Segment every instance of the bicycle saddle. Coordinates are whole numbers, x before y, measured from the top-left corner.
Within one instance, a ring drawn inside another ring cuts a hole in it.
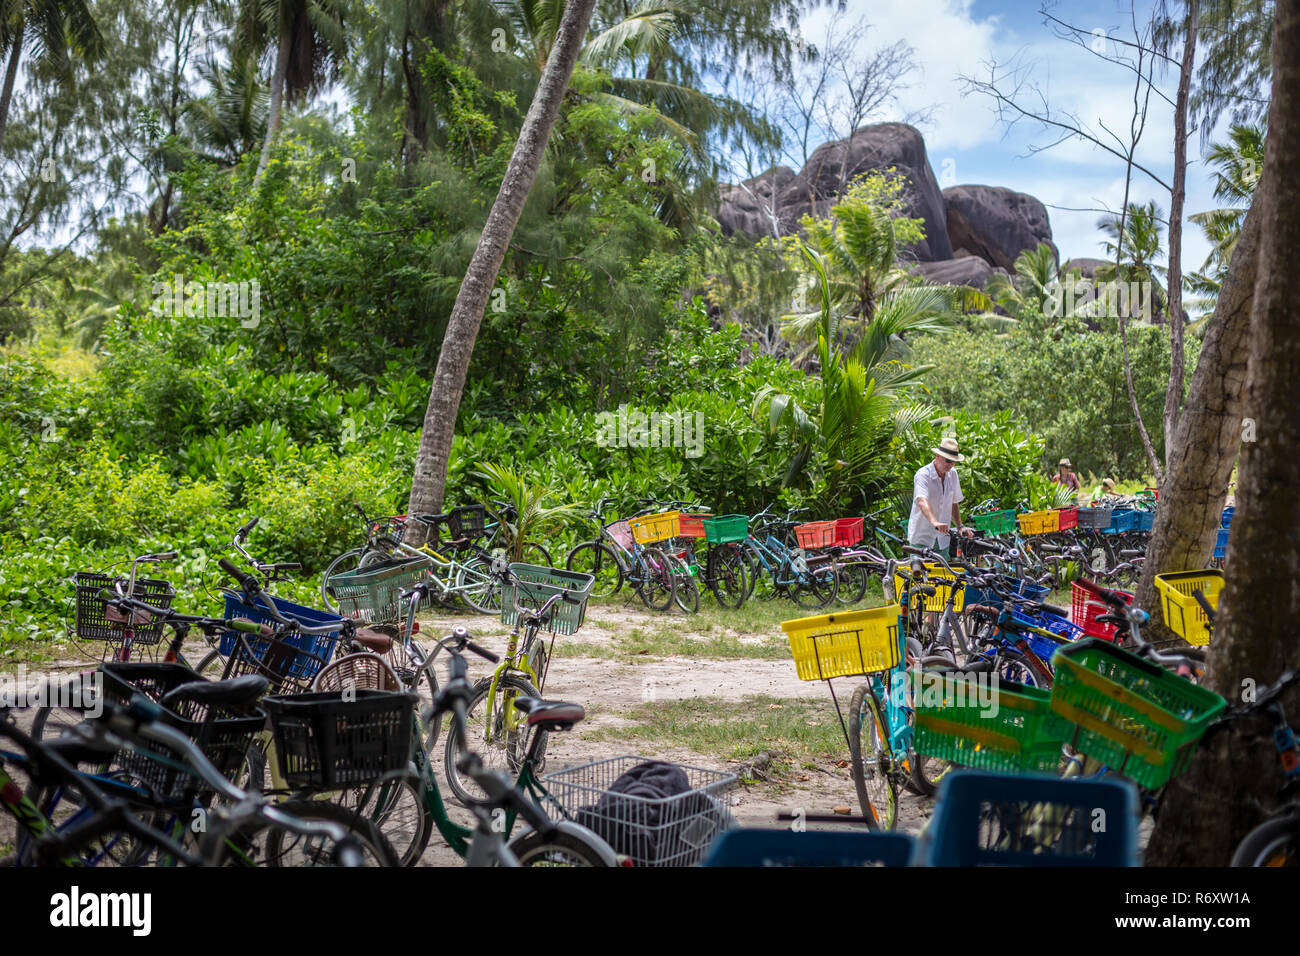
[[[516,708],[527,715],[527,721],[530,726],[537,726],[549,732],[568,730],[585,717],[585,708],[580,704],[557,701],[548,701],[537,698],[519,697],[513,702]]]
[[[165,707],[170,707],[179,702],[186,701],[217,707],[240,708],[253,704],[268,691],[269,683],[266,678],[255,674],[251,674],[220,681],[194,681],[179,685],[164,695],[159,702]]]
[[[393,637],[376,629],[368,628],[360,628],[353,634],[353,641],[366,649],[382,655],[388,653],[393,645]]]

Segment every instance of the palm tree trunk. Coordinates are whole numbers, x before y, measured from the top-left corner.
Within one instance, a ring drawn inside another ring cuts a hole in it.
[[[569,0],[500,188],[463,281],[447,325],[431,389],[414,472],[408,513],[425,513],[439,510],[443,502],[447,469],[455,423],[476,338],[488,300],[512,236],[539,167],[586,34],[596,0]],[[408,540],[418,540],[424,533],[424,525],[408,524]]]
[[[12,38],[12,47],[4,78],[3,88],[0,92],[0,145],[2,145],[7,124],[7,118],[11,102],[18,64],[21,57],[24,28],[25,24],[20,18]]]
[[[1163,419],[1166,439],[1166,472],[1173,467],[1172,448],[1182,405],[1185,373],[1184,330],[1181,288],[1181,247],[1187,159],[1186,154],[1188,99],[1195,58],[1195,48],[1199,25],[1199,0],[1189,0],[1185,40],[1175,107],[1174,161],[1169,229],[1168,311],[1171,352],[1171,376],[1167,388]]]
[[[1258,266],[1250,328],[1246,411],[1256,422],[1256,440],[1245,444],[1241,457],[1237,512],[1227,553],[1228,575],[1208,661],[1207,685],[1234,702],[1240,700],[1248,681],[1264,686],[1294,664],[1293,626],[1300,612],[1300,542],[1293,530],[1300,526],[1300,501],[1294,493],[1300,478],[1300,422],[1293,412],[1300,402],[1300,328],[1296,325],[1289,275],[1300,244],[1300,207],[1278,187],[1300,177],[1300,0],[1278,0],[1273,40],[1273,88],[1264,176],[1272,181],[1260,206]],[[1260,806],[1271,806],[1280,782],[1269,726],[1259,721],[1241,727],[1199,750],[1188,773],[1169,789],[1152,840],[1151,862],[1161,865],[1225,865],[1240,838],[1261,820]],[[1293,708],[1297,702],[1294,689],[1287,696]]]
[[[288,25],[282,24],[277,53],[276,65],[272,80],[267,130],[254,180],[254,187],[260,183],[267,167],[274,142],[278,136],[282,124],[283,98],[290,54],[291,32]]]

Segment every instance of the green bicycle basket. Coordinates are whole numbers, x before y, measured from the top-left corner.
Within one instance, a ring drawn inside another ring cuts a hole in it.
[[[720,544],[744,541],[748,535],[749,516],[736,514],[706,518],[702,521],[704,529],[706,541],[711,544]]]
[[[1059,649],[1052,659],[1055,673],[1051,696],[1051,730],[1082,753],[1106,764],[1110,769],[1150,789],[1157,789],[1186,768],[1198,742],[1211,722],[1223,712],[1227,703],[1221,696],[1103,640],[1089,638]]]
[[[406,609],[400,599],[400,593],[417,583],[432,580],[432,559],[428,557],[403,557],[389,560],[353,571],[338,573],[329,578],[327,585],[334,595],[341,615],[371,624],[397,621],[405,616]],[[421,606],[427,606],[433,601],[431,596]]]
[[[1056,774],[1061,758],[1061,738],[1049,732],[1050,692],[1008,681],[988,682],[949,673],[922,672],[916,676],[915,696],[914,745],[916,752],[964,766],[1016,774],[1039,772]]]
[[[1010,533],[1017,528],[1015,509],[994,511],[985,514],[971,515],[968,520],[973,527],[988,534],[999,534]]]
[[[594,576],[559,569],[512,562],[510,570],[520,583],[503,585],[501,597],[501,623],[514,627],[518,614],[515,608],[517,591],[519,604],[526,608],[538,609],[555,594],[562,593],[568,596],[552,606],[549,622],[544,627],[552,633],[570,635],[577,631],[583,622],[588,599],[594,583]]]

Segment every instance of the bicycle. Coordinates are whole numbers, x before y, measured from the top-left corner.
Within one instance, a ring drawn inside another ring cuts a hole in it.
[[[802,548],[789,549],[778,535],[783,527],[792,526],[792,522],[774,520],[763,512],[751,519],[751,529],[743,545],[746,560],[750,567],[750,596],[758,590],[760,578],[772,587],[771,596],[786,595],[797,605],[809,609],[822,608],[834,601],[839,590],[839,577],[831,555],[810,555]]]
[[[531,732],[529,745],[521,752],[513,780],[484,766],[477,754],[467,751],[456,757],[456,776],[470,779],[483,796],[466,805],[476,819],[472,829],[450,819],[428,751],[418,742],[412,753],[413,767],[371,784],[358,805],[398,848],[400,857],[409,864],[420,858],[435,828],[451,849],[471,865],[558,865],[615,866],[619,862],[611,848],[593,832],[567,818],[553,821],[544,808],[556,804],[539,777],[546,736],[568,730],[586,715],[581,705],[518,695],[512,701],[512,708]],[[436,723],[449,713],[453,724],[448,739],[472,740],[467,718],[468,709],[479,697],[478,684],[470,685],[463,653],[467,650],[496,665],[502,659],[473,642],[465,627],[458,627],[436,643],[421,668],[430,668],[441,650],[448,651],[448,679],[423,721]],[[410,607],[418,606],[425,585],[417,585],[407,597]],[[528,828],[514,832],[520,816]],[[414,795],[414,800],[400,798],[403,793]]]
[[[17,820],[20,838],[9,864],[79,866],[114,861],[138,866],[152,859],[160,865],[282,865],[294,858],[309,864],[396,865],[391,848],[371,823],[338,813],[339,808],[310,801],[276,806],[231,784],[188,735],[166,724],[167,713],[161,705],[137,696],[127,706],[105,703],[102,717],[78,725],[57,741],[38,742],[7,721],[0,721],[0,735],[16,743],[22,753],[0,752],[0,788],[15,785],[4,764],[17,765],[30,779],[20,800],[0,802]],[[205,788],[221,799],[208,805],[203,832],[196,835],[191,827],[193,801],[169,800],[120,778],[77,770],[77,763],[103,763],[108,756],[127,751],[193,780],[177,789],[183,795]],[[208,707],[242,706],[261,691],[245,682],[202,683],[201,697]],[[73,813],[61,821],[54,819],[63,800],[72,804]],[[183,686],[173,689],[172,700],[180,700],[187,689]],[[286,847],[289,837],[300,837],[307,842]],[[170,814],[172,818],[158,827],[153,824]]]
[[[568,571],[591,576],[594,580],[592,597],[613,597],[627,582],[649,610],[667,611],[676,601],[676,585],[681,576],[676,567],[676,561],[660,548],[641,545],[636,541],[627,519],[605,523],[603,517],[604,509],[616,499],[606,497],[601,499],[589,516],[599,528],[597,538],[576,545],[569,553],[564,564]]]
[[[491,675],[477,681],[466,709],[467,721],[474,726],[474,738],[447,737],[444,753],[444,775],[451,792],[466,807],[482,802],[484,795],[474,791],[458,770],[460,757],[473,743],[488,767],[500,764],[514,772],[528,749],[535,749],[539,769],[545,760],[546,731],[531,732],[531,727],[514,705],[518,697],[541,699],[556,634],[575,634],[582,622],[593,579],[586,575],[519,564],[508,565],[498,558],[493,570],[502,583],[503,622],[512,625],[504,656]],[[544,628],[551,633],[550,647],[537,633]]]

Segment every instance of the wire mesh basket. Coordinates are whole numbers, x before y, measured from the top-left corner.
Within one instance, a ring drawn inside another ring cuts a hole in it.
[[[243,768],[244,759],[253,738],[265,725],[266,713],[256,705],[236,711],[186,700],[172,703],[163,708],[163,721],[188,736],[224,777],[231,778]],[[122,749],[114,760],[116,768],[139,780],[160,796],[173,799],[213,793],[211,787],[198,776],[184,769],[184,756],[163,744],[152,742],[148,751]],[[105,699],[126,704],[138,693],[158,704],[169,691],[185,683],[210,683],[184,665],[167,663],[109,662],[100,666]]]
[[[409,763],[413,739],[415,694],[364,689],[355,689],[349,695],[327,692],[267,697],[264,702],[272,726],[280,772],[289,787],[322,790],[331,790],[372,782],[390,772],[403,770]]]
[[[628,520],[621,520],[606,525],[605,529],[611,539],[628,552],[632,550],[635,544],[635,539],[629,524]]]
[[[121,644],[125,637],[126,624],[109,621],[106,616],[106,602],[99,596],[104,589],[112,590],[117,581],[128,581],[126,577],[119,578],[96,572],[79,572],[74,575],[76,594],[75,632],[77,639]],[[130,596],[146,604],[165,610],[170,609],[176,592],[170,583],[164,580],[136,577]],[[152,619],[148,622],[135,625],[132,635],[132,645],[154,645],[159,644],[164,624],[160,619]]]
[[[503,585],[501,597],[501,623],[513,627],[519,615],[514,606],[516,601],[525,608],[538,609],[555,594],[562,594],[578,602],[562,599],[552,606],[548,622],[543,627],[553,633],[567,635],[577,631],[583,622],[588,599],[594,583],[594,576],[571,571],[513,562],[509,568],[519,583]]]
[[[1038,776],[1016,777],[973,771],[960,771],[949,774],[942,782],[934,814],[926,838],[925,862],[932,866],[1138,866],[1138,795],[1133,785],[1119,780],[1066,779]]]
[[[399,621],[405,617],[406,608],[400,597],[401,593],[416,584],[434,579],[432,557],[421,556],[395,558],[352,571],[335,574],[328,579],[327,586],[333,594],[340,614],[367,623],[382,623]],[[431,594],[421,606],[426,606],[434,600]]]
[[[555,802],[545,801],[548,812],[556,819],[568,818],[596,832],[616,851],[641,866],[692,866],[700,862],[716,837],[736,825],[722,797],[737,782],[736,774],[629,755],[600,760],[543,775],[544,784]]]
[[[787,635],[800,680],[828,680],[835,677],[876,673],[897,667],[900,659],[898,632],[899,606],[888,605],[883,607],[803,618],[782,622],[781,626]]]

